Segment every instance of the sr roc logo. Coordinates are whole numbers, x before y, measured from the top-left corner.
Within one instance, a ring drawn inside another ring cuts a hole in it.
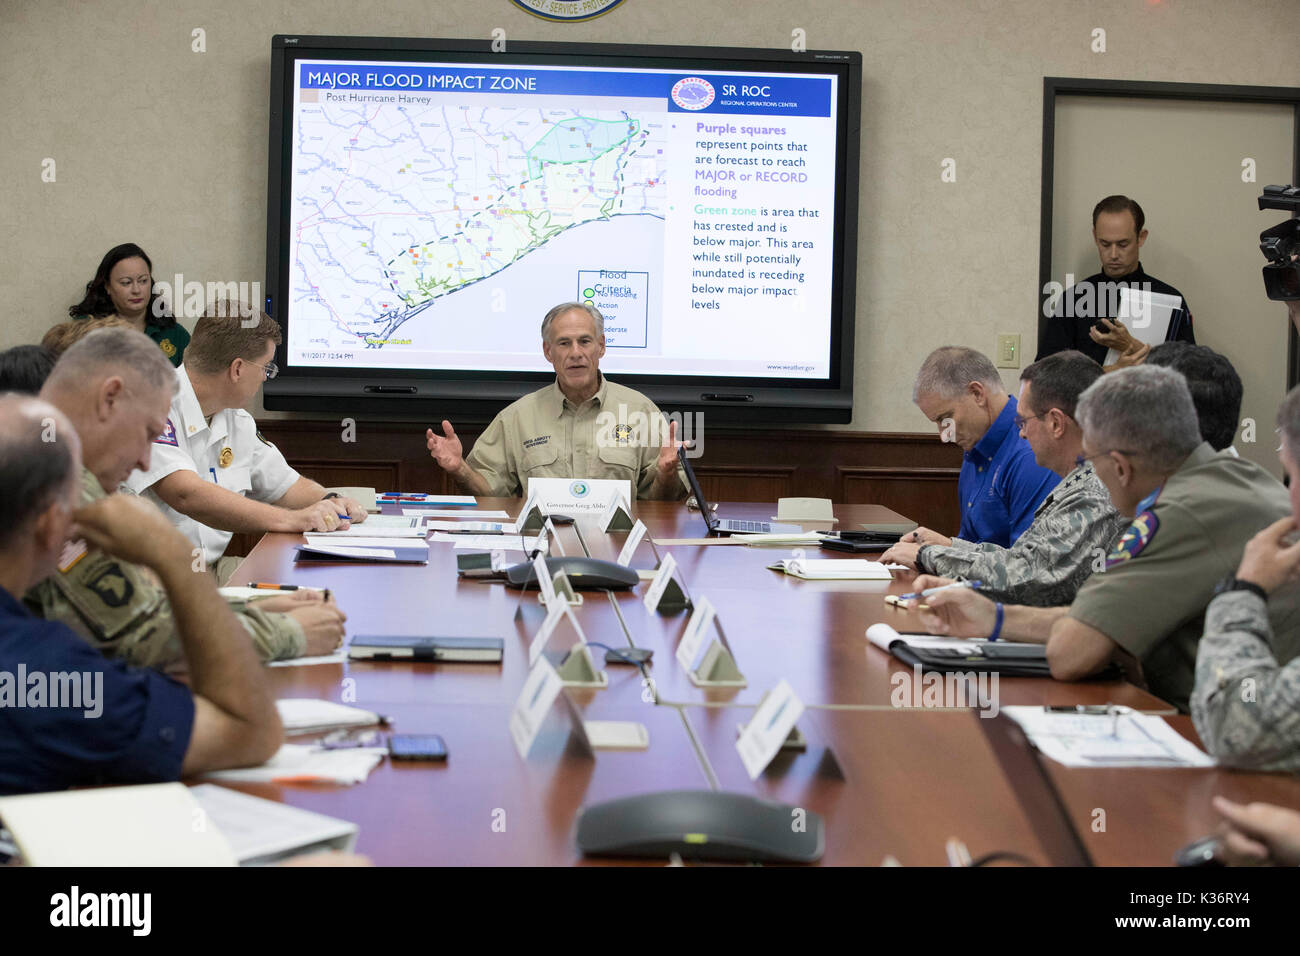
[[[705,109],[712,103],[715,97],[714,87],[702,77],[688,77],[676,82],[671,91],[671,95],[674,102],[678,107],[685,110],[696,111]]]
[[[590,489],[586,482],[580,481],[574,481],[569,488],[571,494],[576,498],[583,498],[589,493]]]

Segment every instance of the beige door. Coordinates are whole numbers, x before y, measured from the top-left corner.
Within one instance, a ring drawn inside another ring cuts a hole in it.
[[[1245,385],[1241,417],[1255,422],[1254,437],[1238,426],[1237,451],[1281,477],[1273,431],[1276,409],[1286,390],[1288,321],[1285,305],[1267,300],[1263,290],[1258,233],[1287,217],[1279,210],[1258,211],[1256,200],[1264,184],[1291,182],[1295,118],[1290,105],[1076,95],[1059,95],[1056,102],[1051,280],[1064,283],[1067,272],[1079,279],[1101,271],[1091,236],[1091,210],[1101,198],[1116,193],[1133,197],[1144,209],[1149,235],[1140,255],[1144,270],[1179,289],[1190,304],[1196,341],[1228,356]],[[1254,160],[1254,182],[1243,181],[1243,162]]]

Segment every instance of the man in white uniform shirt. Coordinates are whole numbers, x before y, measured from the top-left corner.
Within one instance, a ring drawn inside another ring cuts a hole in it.
[[[296,473],[276,447],[261,437],[252,415],[243,408],[254,399],[261,384],[279,371],[271,360],[282,337],[278,324],[264,314],[249,328],[233,309],[223,309],[198,319],[184,363],[175,370],[180,386],[170,406],[168,424],[153,446],[149,472],[135,472],[125,484],[132,490],[154,500],[202,552],[206,564],[224,581],[229,569],[216,567],[234,533],[334,531],[365,520],[366,512],[355,500],[327,494],[321,485]]]

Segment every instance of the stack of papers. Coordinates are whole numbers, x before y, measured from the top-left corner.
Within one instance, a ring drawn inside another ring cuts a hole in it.
[[[414,508],[477,507],[477,501],[475,497],[466,495],[449,495],[426,493],[416,493],[384,492],[379,495],[380,503],[397,503]]]
[[[403,563],[428,563],[428,545],[424,539],[405,537],[390,538],[378,537],[352,537],[336,538],[339,532],[325,534],[311,534],[307,536],[307,544],[299,548],[298,559],[327,560],[334,558],[350,561],[398,562]]]
[[[423,519],[406,517],[378,515],[371,518],[364,523],[352,525],[348,528],[327,532],[307,532],[303,535],[311,542],[319,542],[331,540],[341,540],[345,543],[356,544],[355,539],[371,540],[397,538],[423,539],[428,534]],[[390,524],[376,524],[381,518],[390,518]]]
[[[190,789],[178,782],[33,794],[0,798],[0,811],[25,863],[31,866],[236,866],[236,854],[222,832],[215,826],[195,827],[195,821],[203,816]]]
[[[258,767],[216,771],[205,774],[208,779],[230,782],[263,783],[331,783],[347,785],[363,782],[387,752],[386,748],[354,748],[330,750],[285,743],[268,762]]]
[[[984,638],[973,639],[922,634],[901,634],[887,624],[880,623],[870,626],[864,634],[870,643],[888,652],[893,642],[901,642],[909,646],[917,648],[958,647],[986,643]]]
[[[482,521],[429,520],[426,525],[430,530],[447,532],[468,533],[515,533],[515,523],[509,523]]]
[[[1126,707],[1115,707],[1112,714],[1052,713],[1039,706],[1004,706],[1001,711],[1019,724],[1035,747],[1045,755],[1068,767],[1207,767],[1215,765],[1213,759],[1193,745],[1160,717],[1138,713]]]
[[[381,716],[373,712],[321,699],[279,699],[276,704],[287,735],[310,733],[343,728],[367,726],[381,723]]]
[[[200,784],[188,790],[222,836],[226,838],[240,865],[265,865],[294,855],[331,850],[351,852],[359,832],[356,824],[246,794],[213,784]]]
[[[774,570],[780,570],[790,575],[809,580],[892,580],[892,575],[889,569],[883,564],[865,559],[819,559],[796,558],[782,560],[768,566]]]
[[[413,508],[403,508],[403,516],[421,516],[426,518],[477,519],[496,518],[509,519],[508,513],[501,510],[473,510],[441,509],[417,507]],[[439,522],[430,521],[428,526],[432,527]]]
[[[463,535],[436,531],[430,539],[435,542],[453,543],[455,549],[469,549],[481,551],[507,550],[531,552],[538,548],[538,536],[522,537],[516,534],[475,534]]]
[[[346,647],[341,647],[335,651],[326,655],[291,658],[267,662],[267,666],[274,667],[285,667],[308,666],[330,664],[343,664],[347,659]]]
[[[255,588],[250,586],[226,586],[218,589],[220,594],[227,599],[238,599],[248,601],[279,596],[293,595],[298,591],[310,591],[319,593],[323,589],[300,586],[295,589]]]

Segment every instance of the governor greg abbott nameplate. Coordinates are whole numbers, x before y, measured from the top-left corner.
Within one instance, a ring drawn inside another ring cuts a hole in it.
[[[527,488],[527,494],[540,500],[548,512],[576,516],[601,516],[615,493],[621,494],[625,502],[634,501],[634,490],[629,480],[605,479],[529,478]]]

